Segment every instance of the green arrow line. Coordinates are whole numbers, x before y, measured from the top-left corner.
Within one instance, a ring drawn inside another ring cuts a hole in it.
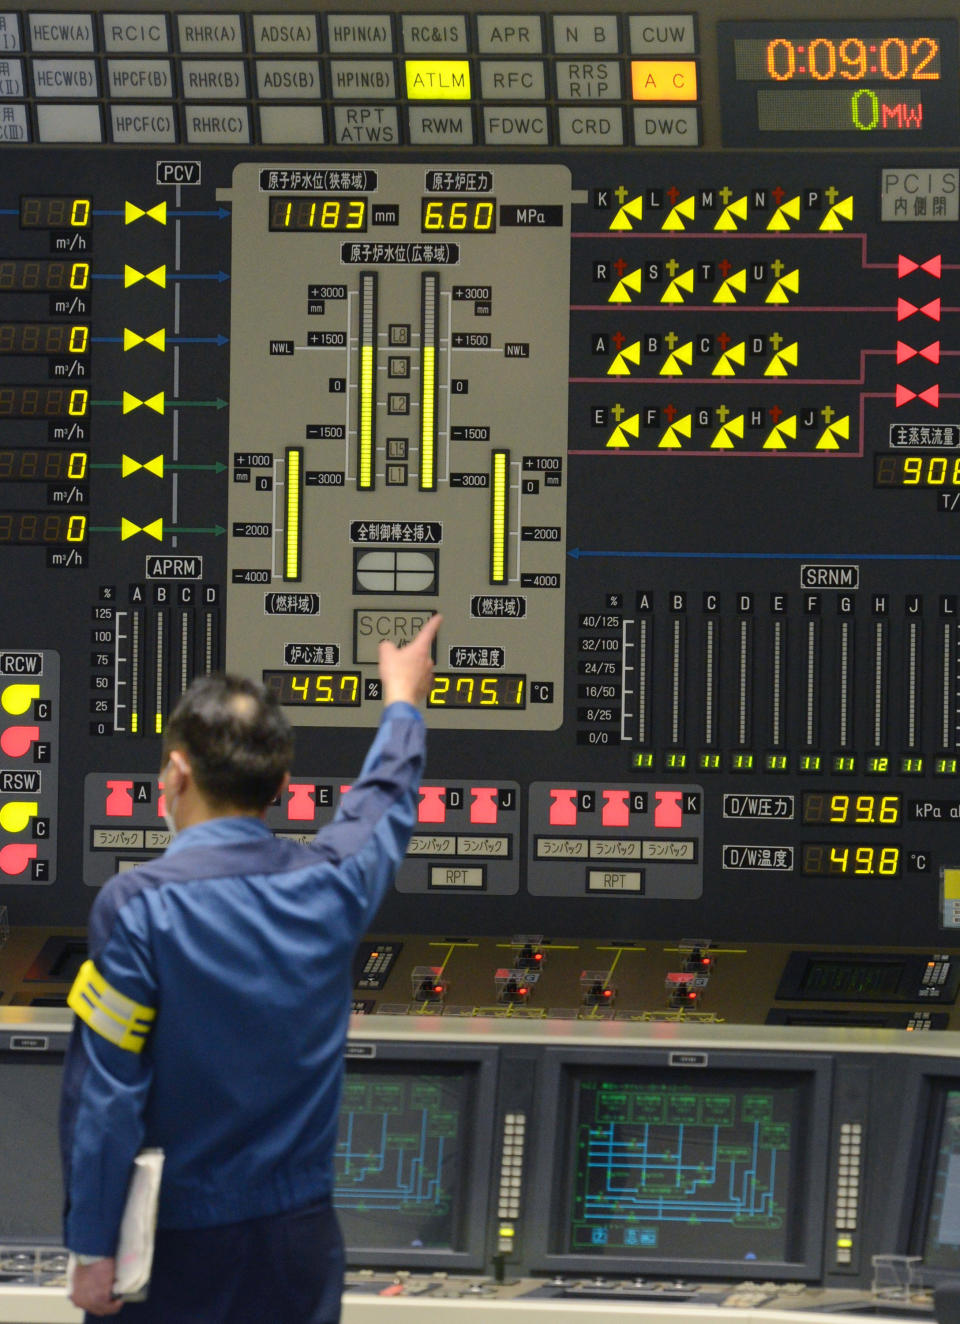
[[[164,464],[166,469],[181,471],[211,471],[216,473],[220,473],[226,470],[227,466],[221,462],[217,462],[212,464],[200,464],[168,463]]]
[[[227,531],[224,526],[215,525],[211,527],[192,527],[174,526],[164,529],[164,534],[185,534],[190,533],[222,535]]]
[[[120,533],[121,529],[120,526],[88,526],[88,533]]]

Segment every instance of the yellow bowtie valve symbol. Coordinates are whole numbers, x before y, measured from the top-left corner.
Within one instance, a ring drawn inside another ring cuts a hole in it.
[[[162,516],[145,526],[139,526],[123,516],[121,522],[121,540],[125,541],[141,532],[158,541],[162,541],[163,535],[163,521]]]
[[[148,209],[144,209],[126,200],[125,205],[125,225],[129,225],[143,217],[147,217],[163,225],[167,224],[167,205],[166,200]]]
[[[123,347],[125,353],[141,344],[147,344],[162,352],[165,350],[165,329],[162,328],[151,334],[143,336],[125,327],[123,338]]]
[[[0,807],[0,827],[6,832],[11,834],[21,832],[28,826],[30,819],[38,815],[39,807],[38,802],[11,801]]]
[[[146,279],[161,288],[166,288],[166,265],[164,264],[148,272],[144,273],[128,265],[124,266],[124,288],[128,288],[142,280]]]
[[[122,455],[121,467],[123,478],[127,478],[132,474],[142,469],[162,479],[164,472],[164,461],[162,453],[145,462],[138,461],[127,455]]]
[[[17,683],[5,687],[0,698],[0,704],[7,713],[18,716],[27,712],[33,701],[40,697],[40,686],[35,684]]]
[[[142,406],[146,407],[161,415],[164,413],[164,392],[160,392],[149,398],[142,400],[128,392],[123,391],[122,411],[125,415]]]

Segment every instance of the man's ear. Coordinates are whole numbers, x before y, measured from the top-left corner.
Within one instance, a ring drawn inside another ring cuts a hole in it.
[[[179,783],[174,789],[178,793],[182,790],[192,774],[192,770],[186,754],[182,750],[174,749],[169,752],[166,767],[177,775]],[[168,772],[167,782],[169,783],[170,777]]]

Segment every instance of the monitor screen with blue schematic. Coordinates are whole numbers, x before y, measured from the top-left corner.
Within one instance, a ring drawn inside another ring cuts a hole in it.
[[[540,1148],[548,1201],[535,1255],[540,1267],[563,1272],[601,1272],[720,1277],[814,1278],[822,1262],[822,1215],[829,1139],[830,1066],[822,1060],[763,1062],[746,1057],[673,1066],[665,1055],[644,1062],[599,1049],[555,1057],[546,1064],[547,1089],[554,1085],[559,1103],[556,1136]]]
[[[334,1201],[351,1265],[476,1268],[483,1263],[496,1082],[496,1049],[461,1050],[448,1046],[441,1056],[425,1045],[378,1044],[376,1056],[348,1058],[334,1163]]]

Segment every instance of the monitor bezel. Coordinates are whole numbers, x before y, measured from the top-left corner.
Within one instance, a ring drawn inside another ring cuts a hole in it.
[[[431,1269],[469,1272],[482,1269],[485,1262],[486,1232],[490,1197],[490,1176],[493,1164],[499,1058],[498,1047],[401,1041],[361,1041],[350,1039],[347,1054],[347,1069],[353,1063],[368,1064],[374,1071],[379,1064],[408,1066],[414,1072],[419,1065],[425,1068],[461,1064],[475,1071],[475,1088],[472,1095],[472,1115],[465,1139],[470,1147],[465,1169],[463,1206],[459,1215],[462,1228],[461,1244],[458,1249],[397,1247],[391,1248],[346,1246],[346,1261],[349,1268]]]
[[[14,1071],[22,1066],[41,1063],[58,1076],[58,1096],[60,1092],[64,1063],[69,1037],[68,1033],[35,1029],[27,1024],[9,1027],[5,1025],[0,1028],[0,1075],[6,1067]],[[60,1249],[63,1245],[62,1226],[56,1235],[46,1234],[36,1231],[0,1232],[0,1240],[5,1248],[22,1248]],[[62,1224],[63,1196],[61,1173],[61,1196],[58,1216]],[[57,1145],[57,1162],[61,1161]]]
[[[780,1052],[647,1049],[628,1046],[548,1050],[541,1065],[541,1098],[557,1100],[558,1112],[554,1126],[541,1128],[537,1143],[529,1213],[528,1249],[531,1268],[538,1272],[735,1280],[760,1277],[775,1280],[814,1281],[822,1276],[824,1260],[824,1224],[831,1131],[831,1108],[834,1061],[830,1055]],[[711,1071],[743,1071],[757,1077],[787,1074],[805,1076],[809,1079],[809,1108],[805,1113],[808,1152],[798,1170],[800,1213],[795,1237],[801,1251],[796,1259],[753,1261],[648,1255],[626,1256],[577,1254],[555,1248],[566,1214],[562,1204],[573,1104],[573,1072],[594,1067],[609,1069],[651,1069],[672,1072],[703,1070],[705,1083]]]
[[[904,1093],[900,1123],[900,1142],[895,1147],[896,1162],[892,1165],[890,1188],[895,1205],[886,1225],[897,1228],[895,1252],[921,1257],[921,1272],[924,1285],[934,1287],[942,1283],[955,1284],[960,1280],[960,1254],[957,1269],[929,1266],[923,1261],[945,1105],[946,1094],[950,1089],[960,1091],[960,1060],[945,1057],[911,1064]]]

